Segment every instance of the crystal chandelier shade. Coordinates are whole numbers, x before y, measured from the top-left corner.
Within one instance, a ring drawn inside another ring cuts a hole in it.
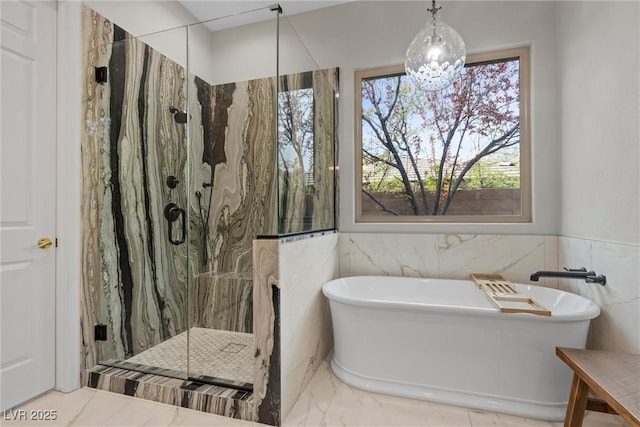
[[[465,45],[461,36],[451,27],[437,17],[437,13],[440,8],[436,8],[435,0],[433,0],[433,8],[428,10],[432,15],[430,20],[416,35],[408,47],[405,59],[405,67],[406,73],[421,89],[429,91],[437,91],[448,87],[457,77],[464,66],[466,57]]]

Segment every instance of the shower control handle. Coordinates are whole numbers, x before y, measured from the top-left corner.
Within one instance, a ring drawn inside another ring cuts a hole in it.
[[[171,175],[166,178],[166,184],[169,188],[174,189],[180,182],[175,176]]]
[[[165,217],[168,222],[168,241],[174,245],[178,245],[184,243],[186,240],[186,215],[185,210],[181,208],[174,203],[170,203],[165,206],[164,213]],[[181,218],[182,231],[181,229],[181,235],[179,239],[174,239],[173,224]]]

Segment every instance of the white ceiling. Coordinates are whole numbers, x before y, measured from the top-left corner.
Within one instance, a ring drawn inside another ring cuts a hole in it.
[[[331,0],[286,0],[282,1],[272,0],[237,0],[233,1],[227,0],[179,0],[180,4],[184,7],[200,22],[211,21],[206,24],[211,30],[219,30],[266,20],[274,17],[274,12],[269,11],[269,5],[280,4],[284,14],[288,16],[345,3],[352,0],[335,1]]]

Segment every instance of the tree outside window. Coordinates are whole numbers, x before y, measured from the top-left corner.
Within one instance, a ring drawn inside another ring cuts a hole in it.
[[[421,91],[404,73],[401,67],[365,71],[356,74],[357,116],[360,120],[356,139],[361,163],[358,167],[360,196],[357,205],[359,221],[394,222],[423,221],[458,222],[464,221],[485,222],[530,221],[530,189],[528,125],[528,47],[471,56],[459,79],[446,89],[436,92]]]

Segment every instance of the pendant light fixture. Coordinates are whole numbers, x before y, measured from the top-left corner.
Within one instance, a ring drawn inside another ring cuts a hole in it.
[[[431,14],[431,19],[416,35],[409,46],[406,54],[405,63],[406,74],[422,89],[428,91],[436,91],[441,90],[449,86],[459,74],[465,64],[466,54],[464,42],[462,38],[454,29],[438,18],[437,14],[441,7],[436,7],[436,0],[432,0],[432,8],[428,9]]]

